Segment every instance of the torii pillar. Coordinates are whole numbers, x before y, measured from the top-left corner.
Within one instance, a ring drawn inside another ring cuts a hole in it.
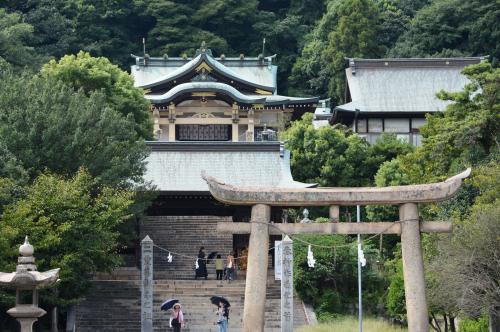
[[[269,238],[269,234],[372,234],[401,234],[403,267],[408,326],[410,332],[429,332],[422,250],[420,240],[420,232],[451,232],[451,222],[420,222],[418,216],[418,203],[429,203],[442,201],[453,197],[460,187],[463,179],[469,176],[470,168],[462,173],[448,179],[443,182],[430,184],[386,187],[346,188],[287,188],[240,186],[234,186],[220,182],[213,178],[202,174],[209,186],[211,194],[218,200],[227,204],[252,206],[251,223],[218,222],[217,231],[236,234],[250,234],[250,238],[244,308],[243,332],[264,332],[264,326]],[[380,222],[352,223],[300,224],[273,224],[273,228],[269,227],[271,206],[290,207],[317,206],[329,206],[333,220],[337,215],[339,205],[399,205],[400,213],[400,223]]]

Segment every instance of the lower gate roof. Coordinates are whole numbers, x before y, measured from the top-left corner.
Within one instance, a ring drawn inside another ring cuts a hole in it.
[[[307,184],[293,180],[290,169],[290,153],[278,142],[147,142],[152,152],[146,160],[147,167],[144,179],[152,183],[161,192],[187,193],[192,192],[209,192],[208,186],[201,176],[202,172],[215,176],[220,180],[237,185],[249,185],[288,188],[303,188],[315,186],[315,184]]]

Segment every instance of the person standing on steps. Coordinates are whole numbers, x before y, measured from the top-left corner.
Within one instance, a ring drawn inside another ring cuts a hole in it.
[[[219,253],[216,257],[215,261],[216,277],[217,280],[221,280],[223,279],[223,275],[224,263],[223,259],[222,259],[220,254]]]
[[[173,307],[172,312],[170,318],[170,327],[174,328],[173,329],[173,332],[181,332],[181,328],[185,327],[184,326],[184,319],[183,314],[181,309],[181,305],[180,303],[176,303]]]
[[[222,332],[227,332],[229,315],[229,309],[227,305],[222,301],[220,301],[219,303],[218,312],[217,310],[218,319],[217,323],[219,330],[217,331]]]
[[[233,252],[229,252],[231,253],[227,256],[226,265],[226,270],[227,272],[226,277],[229,281],[233,280],[234,274],[233,276],[234,268],[234,259]]]
[[[195,281],[198,277],[203,278],[204,276],[205,280],[207,280],[208,276],[206,264],[206,256],[204,251],[204,247],[200,247],[197,260],[198,264],[198,268],[196,269],[195,276]]]

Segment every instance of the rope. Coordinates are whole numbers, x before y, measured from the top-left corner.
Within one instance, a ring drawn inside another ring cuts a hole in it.
[[[193,259],[198,260],[196,259],[201,259],[200,257],[194,256],[178,253],[167,249],[162,247],[155,244],[153,244],[153,246],[165,252],[167,252],[173,255],[174,256],[178,256]],[[249,257],[248,256],[248,255],[245,256],[233,257],[234,260],[245,258]],[[275,247],[271,247],[268,251],[275,249]],[[212,258],[210,260],[214,259],[216,258]],[[209,258],[205,258],[203,259],[207,259]]]
[[[307,241],[295,236],[293,236],[284,232],[275,224],[255,221],[251,221],[252,223],[263,224],[268,225],[276,229],[283,235],[289,236],[292,240],[300,242],[306,245],[310,245],[313,247],[328,249],[333,249],[352,246],[356,245],[357,247],[357,242],[353,242],[348,244],[329,246],[315,244]],[[419,221],[418,217],[413,219],[407,219],[390,223],[390,225],[382,230],[382,231],[371,236],[361,241],[362,244],[384,233],[394,226],[394,224],[409,221]],[[324,234],[327,235],[329,234]]]
[[[259,224],[263,224],[272,227],[276,229],[284,236],[289,236],[293,240],[305,245],[309,245],[312,247],[327,249],[331,249],[335,250],[341,248],[353,246],[357,246],[357,242],[354,242],[346,244],[329,246],[316,244],[302,239],[299,237],[287,233],[282,231],[279,227],[272,223],[255,221],[251,221],[251,223]],[[374,238],[383,234],[396,224],[409,221],[419,221],[418,217],[413,219],[408,219],[396,221],[392,223],[387,227],[380,232],[362,240],[361,243],[364,244]],[[196,260],[201,259],[196,256],[193,256],[179,253],[162,247],[155,244],[153,246],[165,252],[167,252],[175,256],[178,256]],[[242,259],[248,257],[248,255],[244,256],[235,257],[234,260]],[[268,251],[275,249],[275,247],[271,247]]]

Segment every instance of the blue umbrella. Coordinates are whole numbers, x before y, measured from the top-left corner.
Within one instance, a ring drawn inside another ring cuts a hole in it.
[[[161,306],[161,310],[166,310],[164,311],[171,309],[174,305],[175,304],[179,302],[177,299],[167,299]]]

